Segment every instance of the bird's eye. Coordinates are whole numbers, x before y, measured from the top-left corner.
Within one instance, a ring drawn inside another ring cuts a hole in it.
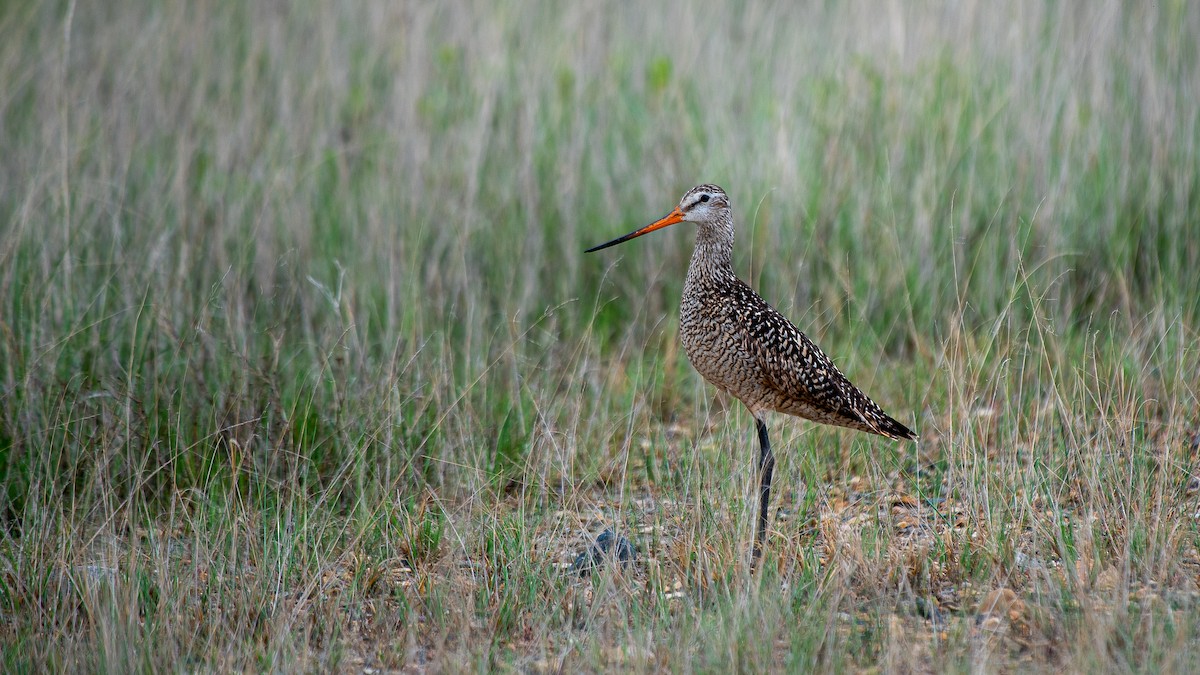
[[[710,195],[706,194],[703,194],[698,200],[702,203],[707,203],[710,199]]]

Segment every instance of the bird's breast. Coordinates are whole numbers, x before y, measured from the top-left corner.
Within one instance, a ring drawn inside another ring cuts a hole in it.
[[[732,394],[749,405],[761,389],[762,378],[755,356],[751,353],[746,326],[738,318],[738,314],[730,299],[718,294],[694,291],[685,293],[681,303],[680,337],[684,350],[695,369],[710,383]]]

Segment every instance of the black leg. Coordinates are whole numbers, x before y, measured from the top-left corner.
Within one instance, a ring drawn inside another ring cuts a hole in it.
[[[768,510],[773,472],[775,462],[770,443],[766,426],[764,422],[756,418],[756,423],[760,444],[759,477],[760,496],[759,505],[759,514],[754,545],[752,552],[752,564],[756,564],[761,555],[766,533],[768,521]]]

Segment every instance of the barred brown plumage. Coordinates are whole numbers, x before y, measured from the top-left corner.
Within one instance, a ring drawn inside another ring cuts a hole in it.
[[[915,433],[890,416],[845,377],[817,345],[734,274],[731,263],[734,234],[732,211],[727,193],[719,187],[705,183],[688,191],[669,215],[639,230],[588,250],[599,250],[685,220],[697,224],[697,238],[681,300],[680,338],[691,363],[706,380],[740,400],[754,416],[760,442],[759,480],[760,484],[759,514],[751,560],[757,561],[764,543],[774,459],[764,420],[766,411],[777,411],[824,423],[872,433],[898,440],[917,440]]]

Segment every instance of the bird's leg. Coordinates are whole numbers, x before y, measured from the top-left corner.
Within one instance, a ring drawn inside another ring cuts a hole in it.
[[[759,486],[760,490],[759,511],[754,545],[752,552],[752,566],[756,564],[762,553],[768,521],[768,511],[773,471],[775,462],[770,443],[766,426],[764,422],[756,417],[756,423],[760,445],[759,472]]]

